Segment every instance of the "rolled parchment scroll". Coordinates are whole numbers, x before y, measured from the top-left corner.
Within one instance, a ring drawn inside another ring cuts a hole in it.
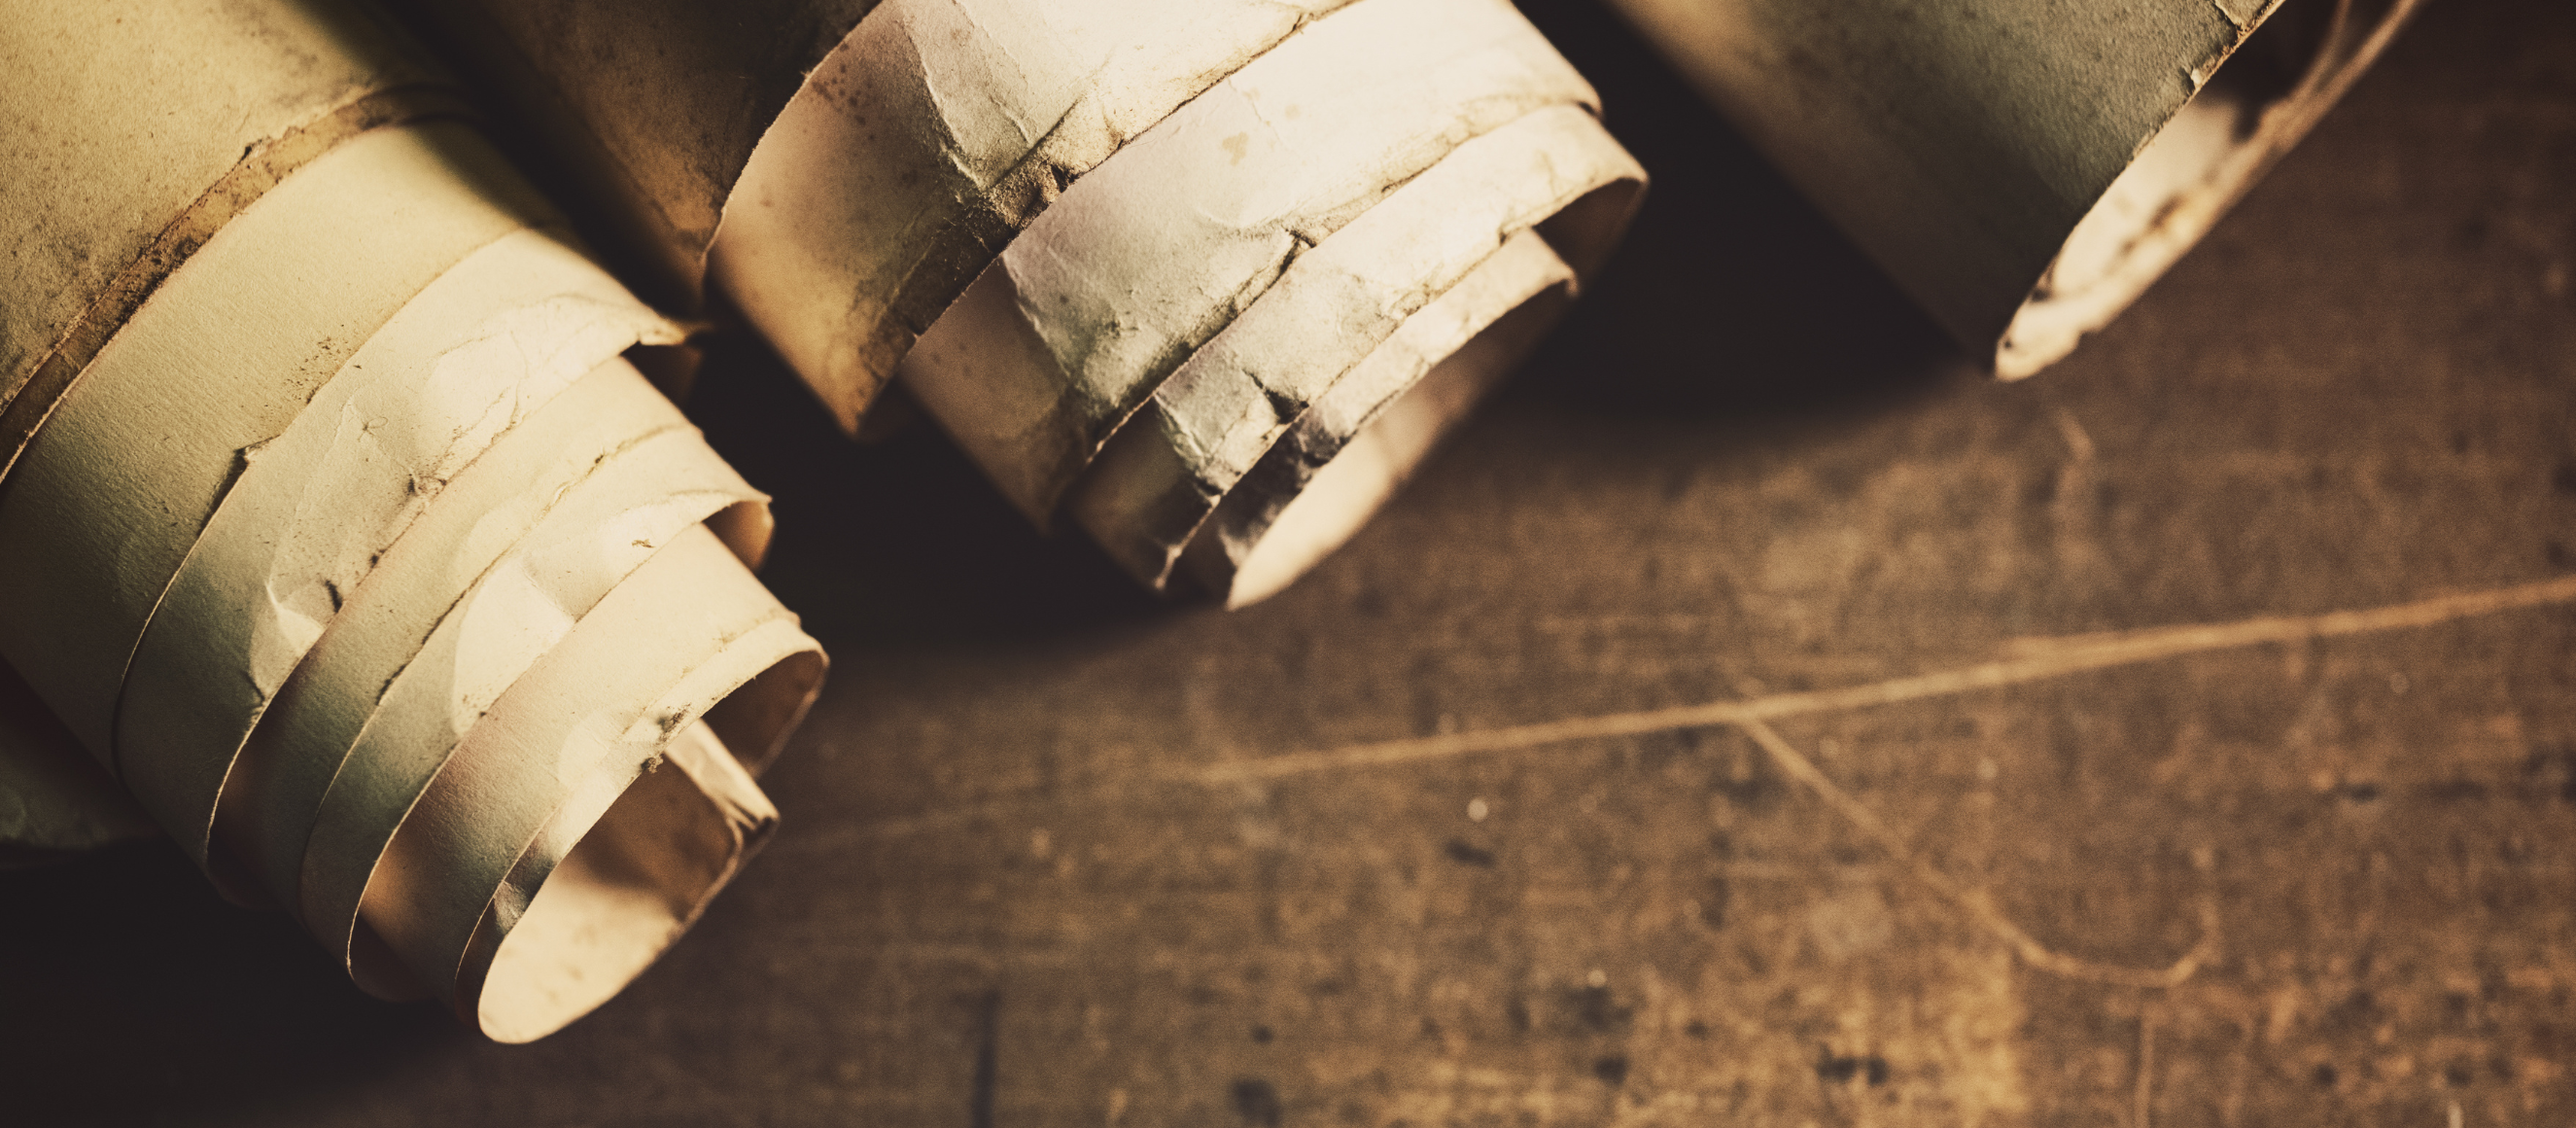
[[[775,815],[750,779],[811,701],[824,667],[820,651],[750,573],[769,537],[766,505],[620,354],[679,334],[600,269],[464,118],[464,99],[359,7],[278,2],[69,5],[17,0],[0,12],[0,123],[21,150],[0,171],[0,452],[1,731],[0,832],[21,846],[71,848],[131,830],[133,812],[99,796],[98,778],[59,770],[67,744],[92,758],[233,897],[293,912],[376,994],[441,997],[484,1034],[514,1042],[544,1035],[602,1003],[668,945],[765,836]]]
[[[2421,0],[2154,0],[2117,4],[2065,4],[2042,0],[1977,0],[1929,7],[1892,0],[1822,5],[1795,0],[1610,0],[1905,289],[2000,376],[2018,379],[2057,361],[2123,309],[2200,237],[2268,166],[2300,138],[2381,50]]]
[[[396,4],[524,111],[569,183],[585,186],[683,300],[721,299],[765,335],[848,429],[896,374],[1017,505],[1042,525],[1069,511],[1142,581],[1158,588],[1183,575],[1238,604],[1276,589],[1348,534],[1428,450],[1428,442],[1376,443],[1347,487],[1311,472],[1270,475],[1265,513],[1322,481],[1347,518],[1302,524],[1306,549],[1272,556],[1268,582],[1238,586],[1231,566],[1173,567],[1228,492],[1363,357],[1524,230],[1572,271],[1522,298],[1553,304],[1599,263],[1630,215],[1644,175],[1599,128],[1593,91],[1505,0],[770,0],[746,8],[662,0],[398,0]],[[1297,457],[1321,467],[1438,365],[1381,364],[1381,387],[1318,416]],[[1461,416],[1490,379],[1451,381],[1406,412]],[[1480,367],[1502,370],[1547,318],[1527,317],[1479,349]],[[1273,522],[1234,521],[1208,561],[1243,558]],[[1424,333],[1410,347],[1454,337],[1453,352],[1480,336]],[[1436,247],[1411,238],[1415,226],[1441,230]]]

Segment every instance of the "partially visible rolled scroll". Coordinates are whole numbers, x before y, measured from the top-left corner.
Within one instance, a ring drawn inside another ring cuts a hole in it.
[[[2156,0],[2116,5],[1990,0],[1932,6],[1881,0],[1823,6],[1794,0],[1608,0],[1641,29],[1892,277],[2001,377],[2022,378],[2061,359],[2138,297],[2285,151],[2297,142],[2378,54],[2422,0]]]

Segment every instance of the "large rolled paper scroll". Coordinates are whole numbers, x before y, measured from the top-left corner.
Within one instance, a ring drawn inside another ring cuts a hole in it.
[[[744,8],[657,0],[400,0],[400,6],[523,109],[571,184],[585,186],[681,300],[728,303],[775,345],[847,429],[897,374],[1019,507],[1042,526],[1069,512],[1139,579],[1158,588],[1186,576],[1237,604],[1274,590],[1345,537],[1428,451],[1428,441],[1352,443],[1386,413],[1417,439],[1436,437],[1493,381],[1455,378],[1397,411],[1438,363],[1377,365],[1371,392],[1348,391],[1297,439],[1298,458],[1318,468],[1347,448],[1369,452],[1350,474],[1274,473],[1238,512],[1276,515],[1305,490],[1328,489],[1335,520],[1290,522],[1304,549],[1266,554],[1259,585],[1233,579],[1273,520],[1208,521],[1230,489],[1365,357],[1522,231],[1532,231],[1572,273],[1521,297],[1551,308],[1598,264],[1630,215],[1644,175],[1599,128],[1592,90],[1505,0],[767,0]],[[1495,309],[1476,315],[1477,333],[1418,333],[1408,346],[1461,348],[1507,319],[1471,368],[1501,372],[1548,319]],[[1408,226],[1439,226],[1453,209],[1483,228],[1428,248],[1406,242]],[[1439,192],[1411,188],[1474,148],[1476,175],[1448,173]],[[1174,562],[1203,534],[1209,566],[1179,571]]]
[[[132,833],[137,806],[236,899],[285,907],[378,995],[440,997],[492,1038],[538,1038],[599,1005],[668,946],[764,838],[776,816],[752,781],[818,688],[822,654],[751,574],[770,533],[766,504],[620,354],[679,334],[597,266],[464,118],[464,99],[355,6],[247,1],[215,5],[10,3],[0,24],[0,118],[23,151],[0,169],[0,560],[0,836],[25,847],[69,848]],[[97,774],[63,770],[70,748],[92,757],[134,800],[120,807]]]
[[[2420,0],[2159,0],[2114,4],[2067,4],[2041,0],[1980,0],[1931,6],[1888,0],[1823,5],[1797,0],[1607,0],[1631,19],[1901,286],[2004,378],[2024,377],[2066,356],[2086,334],[2108,323],[2189,248],[2269,165],[2300,138],[2379,53]]]

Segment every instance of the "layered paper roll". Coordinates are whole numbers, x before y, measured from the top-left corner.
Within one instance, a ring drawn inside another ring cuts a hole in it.
[[[1574,293],[1576,273],[1537,232],[1524,229],[1401,326],[1340,378],[1261,455],[1188,542],[1181,563],[1204,589],[1226,593],[1235,606],[1268,597],[1350,537],[1431,447],[1546,329]]]
[[[765,504],[620,354],[678,333],[590,261],[556,216],[457,115],[462,102],[360,11],[280,2],[201,6],[14,4],[0,30],[0,106],[43,160],[0,183],[0,227],[13,273],[0,278],[0,355],[12,364],[0,418],[22,421],[0,497],[0,653],[57,724],[35,723],[16,701],[0,754],[83,748],[231,895],[294,912],[371,992],[443,997],[482,1032],[507,1041],[539,1037],[603,1002],[673,940],[769,830],[775,815],[751,781],[818,688],[822,654],[751,575],[769,535]],[[53,846],[114,829],[55,809],[51,823],[21,817],[30,843]],[[17,805],[63,801],[62,774],[15,770],[25,780]]]
[[[591,0],[404,0],[401,6],[514,97],[682,295],[720,297],[766,335],[848,429],[896,373],[1023,511],[1043,525],[1068,510],[1141,580],[1159,589],[1204,527],[1209,562],[1243,560],[1274,523],[1268,516],[1209,526],[1220,499],[1362,358],[1524,230],[1571,270],[1557,285],[1523,287],[1524,301],[1557,302],[1619,237],[1644,176],[1598,126],[1594,92],[1504,0],[888,0],[880,4],[760,4],[752,14]],[[1377,443],[1347,489],[1316,473],[1277,473],[1240,512],[1272,514],[1320,481],[1348,517],[1298,524],[1308,548],[1275,556],[1270,571],[1290,578],[1349,532],[1428,450],[1428,442]],[[1381,386],[1324,413],[1295,457],[1321,466],[1438,365],[1375,367]],[[1412,408],[1455,419],[1491,379],[1453,380]],[[1486,343],[1476,368],[1499,371],[1547,318],[1537,315]],[[1237,604],[1285,581],[1239,586],[1229,563],[1189,571]],[[1425,331],[1409,347],[1450,339],[1452,351],[1482,337]],[[776,37],[747,36],[735,21],[773,21]]]
[[[1892,0],[1823,6],[1791,0],[1608,0],[1633,21],[1891,276],[2003,378],[2024,377],[2066,356],[2084,335],[2108,323],[2190,247],[2273,161],[2296,142],[2382,49],[2420,0],[2162,0],[2116,5],[2069,5],[2040,0],[1975,0],[1933,8]]]
[[[1644,174],[1580,106],[1558,106],[1534,112],[1460,146],[1286,269],[1259,301],[1180,367],[1105,451],[1073,503],[1074,516],[1131,572],[1160,587],[1195,539],[1225,537],[1197,554],[1209,561],[1246,559],[1265,523],[1210,526],[1208,519],[1254,467],[1351,373],[1414,316],[1446,324],[1455,314],[1424,308],[1524,231],[1537,231],[1579,278],[1605,258],[1627,218]],[[1365,410],[1336,406],[1318,419],[1301,447],[1309,455],[1341,450],[1374,415],[1409,394],[1402,382],[1364,397]],[[1411,464],[1411,459],[1324,480],[1340,496],[1383,498]],[[1336,536],[1283,559],[1310,563],[1354,530],[1374,503],[1344,502]],[[1216,589],[1237,606],[1284,584],[1236,585],[1230,567],[1197,575],[1228,581]],[[1503,337],[1514,349],[1478,348],[1476,365],[1500,369],[1533,334],[1516,331]],[[1449,393],[1432,436],[1457,415],[1489,379]],[[1271,506],[1316,479],[1309,474],[1271,478]],[[1428,450],[1424,444],[1363,447],[1382,453]],[[1427,369],[1398,364],[1392,369],[1418,381]],[[1507,311],[1487,308],[1479,332]],[[1524,291],[1531,300],[1560,287],[1533,286]],[[1474,337],[1450,335],[1455,349]]]

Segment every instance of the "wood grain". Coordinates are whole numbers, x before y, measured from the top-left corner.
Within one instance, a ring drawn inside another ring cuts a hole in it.
[[[1624,30],[1572,0],[1532,12],[1602,87],[1611,124],[1657,177],[1635,239],[1539,359],[1351,546],[1287,594],[1242,614],[1152,606],[1080,541],[1036,539],[935,433],[845,447],[773,361],[719,349],[699,392],[712,439],[780,500],[772,580],[836,654],[835,685],[767,782],[785,817],[777,842],[664,963],[594,1017],[533,1047],[480,1046],[438,1013],[363,1001],[282,922],[223,909],[165,846],[0,877],[0,1120],[292,1124],[2074,1124],[2560,1124],[2575,1116],[2576,613],[2553,601],[2385,631],[2320,632],[1766,722],[1887,833],[1874,836],[1729,724],[1659,726],[1340,770],[1265,772],[1279,756],[1889,682],[2138,638],[2124,632],[2305,617],[2565,581],[2576,565],[2576,13],[2544,0],[2431,7],[2343,106],[2137,308],[2039,380],[1989,385]],[[2040,968],[1887,849],[1892,839],[2053,953],[2122,968],[2171,965],[2217,923],[2210,954],[2174,987],[2113,986]]]

